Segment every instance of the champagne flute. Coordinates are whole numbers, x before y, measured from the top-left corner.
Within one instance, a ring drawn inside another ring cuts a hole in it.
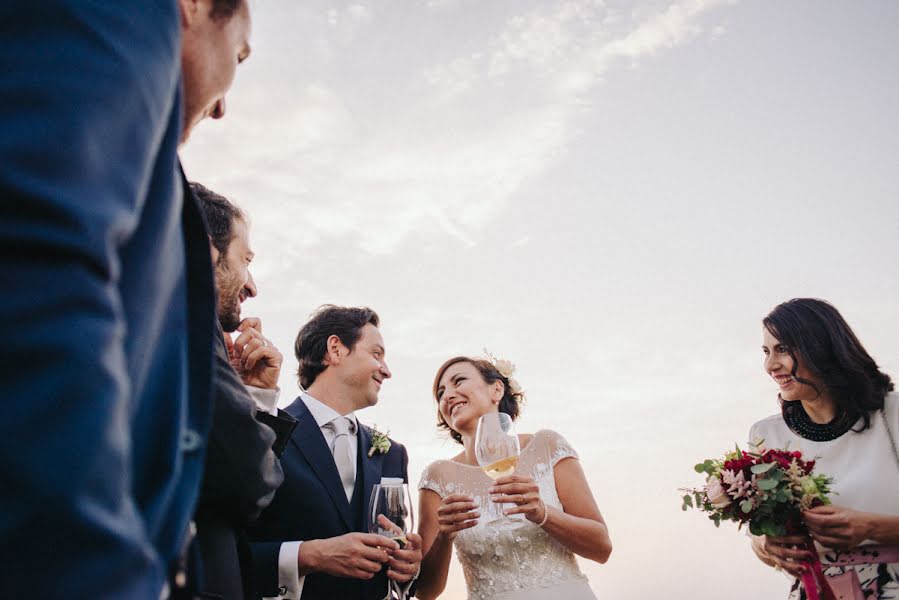
[[[511,418],[508,414],[500,412],[492,412],[481,416],[478,423],[475,441],[475,451],[478,462],[484,471],[491,479],[495,480],[513,474],[518,464],[520,452],[520,444]],[[502,514],[505,504],[499,504],[501,517],[487,523],[487,525],[498,528],[513,528],[521,525],[520,521]]]
[[[406,535],[414,529],[414,516],[408,484],[402,483],[383,483],[374,485],[370,501],[369,520],[369,532],[378,534],[397,542],[402,549],[408,544]],[[389,600],[394,589],[397,593],[397,597],[405,600],[405,594],[400,588],[400,584],[388,579],[387,594],[383,600]]]

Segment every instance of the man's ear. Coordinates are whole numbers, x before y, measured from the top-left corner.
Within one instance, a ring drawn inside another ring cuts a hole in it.
[[[344,347],[342,343],[337,335],[330,335],[326,342],[325,364],[332,366],[340,365],[341,356],[345,354]]]
[[[178,0],[181,16],[181,23],[182,29],[186,29],[195,22],[200,9],[200,4],[199,0]]]
[[[211,237],[209,237],[211,257],[213,266],[217,264],[219,259],[220,255],[219,251],[213,243]]]

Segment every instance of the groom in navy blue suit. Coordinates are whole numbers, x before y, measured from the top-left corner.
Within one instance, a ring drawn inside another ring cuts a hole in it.
[[[373,485],[385,478],[407,479],[407,454],[404,446],[392,441],[387,449],[377,443],[378,434],[358,421],[354,412],[376,403],[382,383],[392,375],[385,361],[385,347],[376,313],[369,308],[322,307],[298,333],[295,348],[303,393],[285,410],[299,421],[281,459],[285,479],[274,499],[252,529],[255,586],[262,596],[295,600],[381,600],[386,594],[389,578],[406,588],[417,574],[421,559],[421,541],[419,535],[410,532],[406,548],[383,536],[367,533],[369,520],[367,513]]]

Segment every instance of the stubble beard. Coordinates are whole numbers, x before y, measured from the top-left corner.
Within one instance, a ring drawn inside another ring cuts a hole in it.
[[[240,323],[240,308],[239,303],[230,303],[226,306],[222,306],[222,302],[220,300],[218,314],[219,320],[223,330],[230,333],[236,331]]]
[[[377,390],[372,391],[369,386],[373,383],[369,374],[362,377],[354,377],[348,380],[356,392],[356,410],[373,406],[377,404],[379,397]]]
[[[224,331],[229,333],[236,331],[240,323],[240,314],[241,310],[240,301],[240,293],[241,287],[237,286],[236,278],[233,277],[228,269],[222,265],[216,265],[216,281],[219,294],[217,310],[219,321]]]

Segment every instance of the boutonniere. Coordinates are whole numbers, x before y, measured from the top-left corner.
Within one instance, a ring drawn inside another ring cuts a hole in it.
[[[376,451],[382,454],[388,453],[391,443],[388,437],[389,431],[385,433],[380,432],[375,425],[371,429],[372,439],[372,443],[368,453],[368,457],[371,458]]]

